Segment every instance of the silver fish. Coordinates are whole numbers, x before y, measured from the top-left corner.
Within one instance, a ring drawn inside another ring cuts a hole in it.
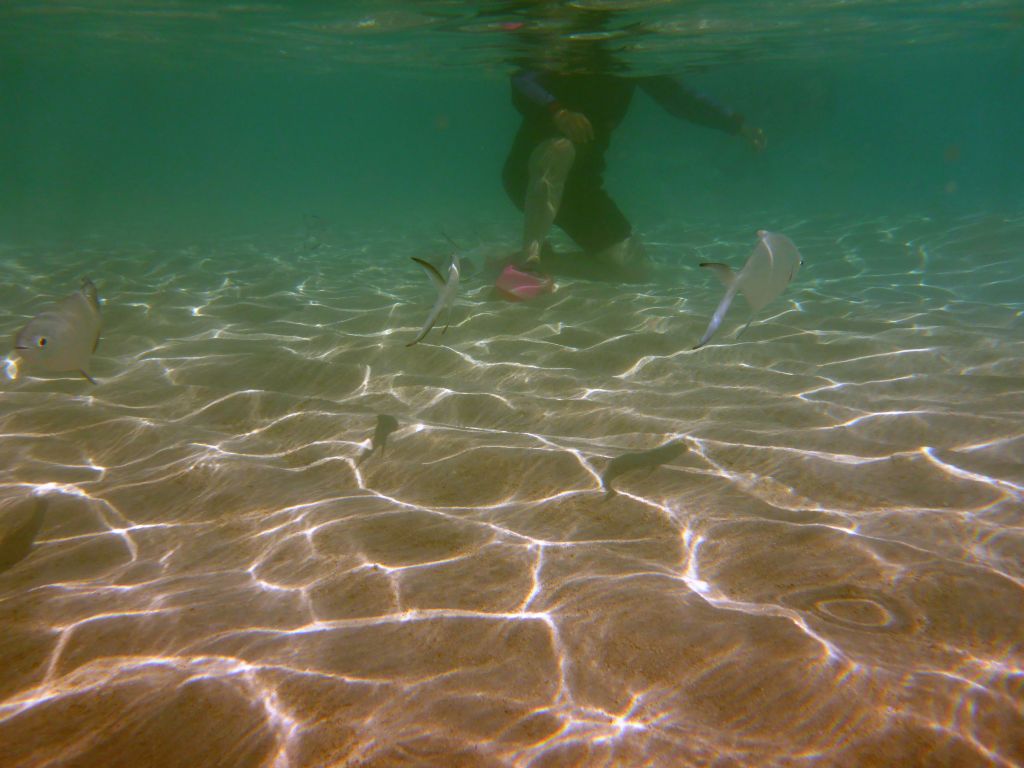
[[[101,318],[96,286],[89,278],[83,278],[81,288],[39,313],[16,333],[14,345],[19,356],[31,367],[52,372],[77,371],[92,383],[96,383],[87,371],[90,357],[98,345],[101,326]]]
[[[726,292],[715,312],[706,331],[694,349],[704,346],[711,338],[721,324],[737,292],[742,293],[752,308],[751,315],[740,334],[747,328],[757,312],[783,292],[795,276],[803,260],[798,250],[789,238],[781,234],[761,230],[757,233],[759,241],[742,269],[737,274],[727,265],[719,263],[700,263],[701,267],[711,269],[726,287]]]
[[[460,261],[457,253],[453,253],[451,264],[448,271],[447,282],[432,264],[416,257],[412,259],[423,268],[438,291],[438,297],[426,320],[424,325],[416,338],[405,346],[413,346],[423,339],[435,324],[442,310],[447,308],[448,312],[445,327],[442,333],[446,332],[450,320],[451,310],[458,288],[460,277]]]
[[[602,487],[606,492],[606,499],[617,494],[612,484],[613,480],[624,473],[640,469],[652,469],[670,461],[688,450],[688,446],[684,440],[680,439],[668,442],[656,448],[640,452],[628,452],[615,458],[610,461],[601,477]]]

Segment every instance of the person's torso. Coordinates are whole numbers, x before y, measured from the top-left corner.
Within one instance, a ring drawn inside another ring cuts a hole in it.
[[[560,74],[549,72],[540,72],[535,81],[555,97],[561,105],[570,110],[584,114],[594,127],[595,133],[607,135],[622,121],[629,107],[635,85],[631,79],[605,74]]]

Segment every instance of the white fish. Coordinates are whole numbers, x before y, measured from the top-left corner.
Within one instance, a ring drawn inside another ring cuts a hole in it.
[[[31,367],[53,372],[77,371],[95,385],[95,381],[87,372],[90,357],[98,345],[101,326],[101,317],[96,287],[90,279],[83,278],[80,290],[74,292],[33,317],[15,336],[15,349],[22,360]]]
[[[438,297],[426,320],[424,325],[416,338],[405,346],[413,346],[424,338],[436,322],[442,310],[447,307],[448,313],[443,333],[447,330],[450,319],[451,310],[458,288],[460,276],[460,261],[457,253],[453,253],[451,264],[449,268],[447,282],[441,275],[435,267],[428,262],[415,257],[411,259],[423,267],[431,281],[438,290]]]
[[[751,307],[751,315],[741,333],[748,327],[755,314],[782,293],[795,276],[803,260],[798,250],[789,238],[781,234],[761,230],[757,233],[759,241],[742,269],[737,274],[727,265],[719,263],[701,263],[700,266],[711,269],[726,287],[726,292],[715,312],[706,331],[694,349],[698,349],[707,343],[720,326],[737,292],[742,293]]]

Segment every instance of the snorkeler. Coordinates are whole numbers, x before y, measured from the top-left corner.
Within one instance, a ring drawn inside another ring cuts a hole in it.
[[[608,54],[597,44],[563,39],[552,42],[551,35],[545,35],[544,56],[527,58],[546,62],[542,65],[532,65],[520,58],[520,68],[512,77],[512,100],[523,119],[503,168],[503,183],[510,198],[524,213],[523,245],[517,261],[525,267],[539,267],[552,224],[564,230],[587,254],[630,277],[642,277],[647,268],[642,247],[627,218],[604,189],[605,155],[613,132],[625,117],[637,85],[672,116],[744,138],[758,153],[766,147],[764,131],[748,123],[742,115],[722,107],[669,76],[631,76],[617,74]]]
[[[512,100],[523,119],[503,169],[504,186],[511,199],[524,213],[522,262],[528,266],[540,264],[542,247],[553,223],[558,225],[588,254],[605,263],[631,271],[642,270],[643,258],[640,242],[633,234],[631,224],[603,187],[604,157],[614,130],[625,116],[637,85],[656,100],[670,115],[742,137],[758,152],[767,145],[763,131],[748,124],[742,116],[721,107],[668,76],[631,78],[597,74],[561,74],[536,70],[521,70],[512,77]]]

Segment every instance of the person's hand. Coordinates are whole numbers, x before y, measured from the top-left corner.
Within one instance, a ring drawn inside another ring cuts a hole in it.
[[[560,109],[554,116],[554,123],[559,130],[575,144],[581,144],[594,139],[594,130],[589,120],[584,114],[577,112],[572,112],[566,109]]]
[[[767,147],[767,139],[762,129],[758,128],[745,122],[740,129],[740,135],[748,142],[755,152],[760,153]]]

